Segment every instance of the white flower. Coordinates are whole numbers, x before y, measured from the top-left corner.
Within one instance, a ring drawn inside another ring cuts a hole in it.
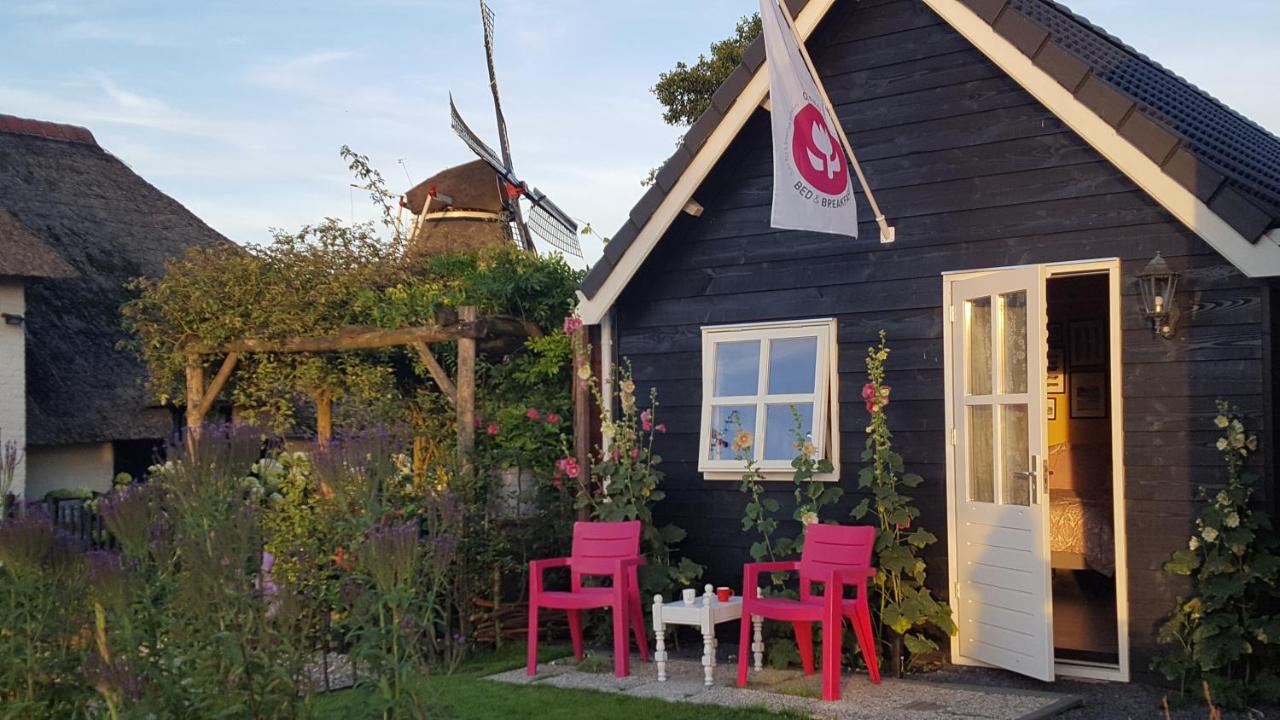
[[[1228,442],[1226,438],[1219,438],[1216,444],[1217,449],[1221,451],[1226,450],[1228,446]]]
[[[1225,428],[1228,426],[1229,422],[1228,418],[1224,415],[1218,415],[1214,421],[1215,425],[1219,428]]]
[[[1241,421],[1237,419],[1230,422],[1232,430],[1238,433],[1242,433],[1244,429]]]
[[[809,511],[802,514],[801,521],[806,526],[818,523],[818,516],[816,512]]]
[[[1199,537],[1192,536],[1189,540],[1188,545],[1190,550],[1195,551],[1200,547],[1201,543]]]
[[[1240,522],[1239,515],[1234,511],[1226,515],[1224,521],[1224,525],[1229,528],[1235,528],[1239,526]]]
[[[1228,505],[1230,501],[1229,497],[1225,491],[1220,491],[1216,497],[1216,502],[1221,505]]]
[[[1212,543],[1215,542],[1219,534],[1218,530],[1212,527],[1206,527],[1200,532],[1205,541]]]
[[[1253,451],[1257,451],[1258,443],[1256,435],[1249,435],[1247,442],[1247,446],[1248,450]]]

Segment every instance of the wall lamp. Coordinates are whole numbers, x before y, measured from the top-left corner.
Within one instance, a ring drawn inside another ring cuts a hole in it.
[[[1140,288],[1144,315],[1152,324],[1153,332],[1167,339],[1174,335],[1176,324],[1180,314],[1175,302],[1175,293],[1180,274],[1172,271],[1158,250],[1155,256],[1137,276]]]

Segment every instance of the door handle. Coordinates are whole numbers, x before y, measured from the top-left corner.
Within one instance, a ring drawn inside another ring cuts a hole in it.
[[[1030,457],[1031,463],[1031,469],[1024,471],[1016,471],[1012,474],[1015,478],[1024,479],[1028,481],[1032,504],[1038,503],[1038,492],[1039,488],[1037,483],[1038,471],[1038,458],[1035,454]],[[1047,486],[1044,490],[1047,494]]]

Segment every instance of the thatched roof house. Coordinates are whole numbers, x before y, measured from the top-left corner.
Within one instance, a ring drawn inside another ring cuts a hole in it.
[[[170,413],[149,401],[144,389],[145,367],[134,354],[117,346],[124,337],[118,308],[128,298],[127,283],[135,277],[160,275],[166,261],[197,245],[229,242],[188,210],[137,175],[127,165],[101,148],[87,129],[0,115],[0,275],[26,275],[25,298],[28,495],[60,485],[101,485],[131,461],[126,457],[173,431]]]
[[[483,160],[476,160],[448,168],[424,180],[405,194],[405,204],[416,217],[410,236],[409,255],[414,258],[461,252],[474,253],[484,248],[501,246],[512,242],[511,229],[504,210],[499,176]]]

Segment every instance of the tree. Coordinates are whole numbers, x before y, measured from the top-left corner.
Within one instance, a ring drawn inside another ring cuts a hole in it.
[[[650,89],[664,107],[663,119],[668,124],[678,126],[689,126],[708,108],[714,92],[739,64],[747,47],[761,32],[761,17],[756,13],[739,20],[732,35],[726,39],[712,43],[710,47],[710,56],[700,55],[697,61],[691,66],[682,61],[677,62],[674,68],[660,74],[657,83]]]

